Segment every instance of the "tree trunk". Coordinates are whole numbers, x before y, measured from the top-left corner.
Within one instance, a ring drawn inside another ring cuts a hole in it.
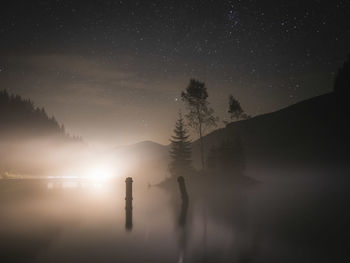
[[[201,159],[202,168],[203,170],[205,166],[204,155],[204,147],[202,133],[202,126],[201,121],[199,127],[200,143]]]

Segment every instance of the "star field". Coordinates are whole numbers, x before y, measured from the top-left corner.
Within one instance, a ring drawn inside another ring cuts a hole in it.
[[[340,0],[328,1],[276,1],[240,0],[222,1],[218,0],[160,1],[58,1],[7,1],[1,10],[0,33],[0,83],[10,91],[30,97],[37,103],[44,106],[70,129],[93,141],[102,134],[115,143],[131,142],[148,138],[165,143],[170,134],[177,111],[182,105],[179,94],[187,85],[189,78],[197,78],[206,82],[209,93],[209,99],[218,116],[225,120],[227,116],[227,97],[231,93],[238,97],[248,113],[254,115],[278,109],[307,98],[331,91],[334,75],[349,53],[350,14],[349,1]],[[96,128],[88,127],[92,120],[96,123]],[[129,136],[136,130],[135,135]]]

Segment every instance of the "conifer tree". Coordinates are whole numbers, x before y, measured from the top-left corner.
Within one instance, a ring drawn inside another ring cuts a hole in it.
[[[186,175],[191,169],[191,141],[190,143],[188,132],[185,127],[184,120],[180,111],[179,116],[174,129],[174,134],[171,138],[171,149],[170,151],[171,161],[169,165],[169,168],[171,175],[176,177],[181,175],[182,176]]]
[[[228,112],[230,115],[231,120],[236,119],[246,119],[250,118],[250,116],[244,112],[239,101],[232,95],[229,95],[229,107]]]

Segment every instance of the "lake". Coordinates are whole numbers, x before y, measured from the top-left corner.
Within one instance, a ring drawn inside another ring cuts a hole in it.
[[[144,180],[134,180],[132,215],[127,215],[125,208],[125,178],[118,178],[113,181],[105,182],[71,179],[0,180],[0,262],[336,262],[350,260],[349,240],[348,184],[344,181],[336,183],[328,177],[321,180],[316,176],[299,176],[281,177],[277,180],[267,178],[262,182],[253,186],[245,187],[225,184],[221,185],[213,184],[204,191],[200,191],[188,184],[190,200],[188,207],[182,206],[180,196],[157,187],[149,187]]]

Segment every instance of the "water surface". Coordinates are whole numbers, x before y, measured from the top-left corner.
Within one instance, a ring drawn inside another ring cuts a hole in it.
[[[0,262],[7,262],[331,262],[337,259],[349,259],[347,188],[324,181],[316,183],[313,178],[296,181],[284,180],[267,182],[251,187],[240,187],[224,186],[219,188],[215,185],[205,194],[189,186],[190,202],[188,207],[182,206],[180,197],[175,193],[171,194],[161,188],[153,187],[149,188],[145,182],[134,182],[134,195],[132,215],[132,222],[127,222],[125,207],[125,178],[120,178],[111,182],[94,182],[74,179],[16,180],[0,180],[0,203],[1,207],[0,222]]]

